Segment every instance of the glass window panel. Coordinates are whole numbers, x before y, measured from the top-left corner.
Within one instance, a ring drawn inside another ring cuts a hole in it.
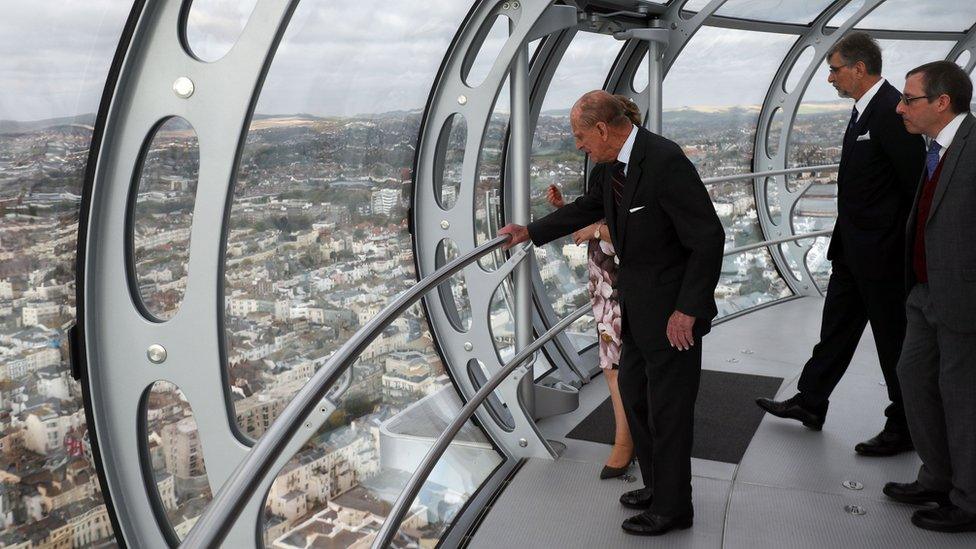
[[[550,184],[559,187],[567,203],[583,193],[585,156],[576,149],[569,122],[569,109],[584,92],[602,88],[613,62],[622,46],[620,42],[607,35],[579,32],[570,45],[554,75],[542,107],[533,142],[531,205],[534,218],[542,217],[553,209],[544,196]],[[587,290],[587,257],[586,246],[577,246],[570,237],[564,237],[542,247],[535,248],[536,257],[547,296],[555,314],[560,318],[571,313],[589,301]],[[590,345],[588,338],[571,338],[578,351]]]
[[[716,300],[718,308],[718,318],[746,310],[753,307],[788,297],[793,294],[779,273],[768,251],[764,248],[726,257],[723,262],[722,274],[716,289]]]
[[[479,153],[478,172],[476,180],[474,217],[475,241],[478,246],[492,239],[503,225],[502,199],[501,197],[502,185],[501,164],[508,126],[510,106],[510,98],[507,78],[497,97]],[[484,256],[478,260],[479,265],[487,271],[495,270],[506,260],[503,250],[497,250],[491,254]]]
[[[714,13],[717,15],[752,20],[804,24],[812,22],[834,0],[805,0],[801,2],[794,0],[728,0]],[[684,11],[697,12],[706,6],[710,0],[690,0],[685,6]]]
[[[168,525],[180,540],[184,539],[212,499],[201,441],[192,408],[179,387],[167,382],[155,382],[147,393],[144,400],[144,417],[147,439],[144,443],[155,485],[157,502],[165,512]]]
[[[407,216],[415,148],[422,115],[441,61],[471,4],[450,2],[433,11],[425,4],[366,1],[356,3],[306,2],[299,4],[273,62],[256,107],[238,173],[225,260],[225,319],[229,375],[239,429],[248,437],[259,438],[301,386],[349,336],[416,280]],[[352,368],[350,388],[338,397],[339,407],[310,441],[279,473],[265,503],[264,542],[305,546],[327,525],[343,530],[345,537],[363,539],[383,516],[435,436],[460,407],[431,339],[422,307],[415,306],[400,316],[369,346]],[[469,423],[461,446],[470,445],[476,457],[446,460],[420,497],[425,509],[412,511],[417,529],[407,532],[416,545],[435,545],[455,514],[501,459],[478,428]],[[358,517],[353,525],[336,520],[336,508],[342,516]]]
[[[976,21],[976,3],[971,2],[936,0],[887,0],[865,16],[855,27],[861,29],[884,29],[897,30],[962,32],[968,30]]]
[[[42,5],[34,2],[5,2],[0,23],[0,125],[0,444],[7,478],[36,479],[40,482],[5,481],[0,495],[3,519],[0,523],[0,539],[9,546],[40,546],[44,516],[56,515],[66,522],[86,517],[92,521],[86,544],[96,546],[116,543],[92,459],[80,384],[71,376],[66,329],[75,321],[75,268],[80,197],[94,122],[105,80],[132,2],[119,1],[69,2]],[[51,494],[47,511],[24,502],[37,501],[41,494]],[[53,497],[57,489],[62,497]]]
[[[226,55],[236,43],[258,0],[193,0],[186,20],[186,40],[193,54],[205,61],[217,61]]]
[[[829,20],[826,26],[829,27],[836,28],[842,25],[863,6],[865,0],[851,0]]]
[[[689,42],[664,79],[663,135],[681,144],[703,178],[748,172],[751,168],[755,130],[761,105],[774,75],[786,53],[796,38],[792,36],[709,27],[703,27]]]
[[[778,272],[765,248],[725,257],[721,279],[716,290],[716,299],[721,316],[791,295],[790,290]],[[707,189],[726,234],[726,250],[763,241],[763,234],[758,221],[753,180],[709,184]]]
[[[176,315],[182,302],[186,286],[193,212],[199,169],[199,150],[197,136],[193,128],[182,117],[172,117],[162,124],[148,142],[142,166],[133,213],[132,258],[138,293],[146,312],[156,319],[167,320]]]

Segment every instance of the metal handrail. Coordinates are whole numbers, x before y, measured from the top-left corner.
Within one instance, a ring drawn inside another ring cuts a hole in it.
[[[767,171],[741,174],[708,178],[702,180],[705,185],[732,181],[753,179],[757,178],[784,175],[814,171],[833,171],[839,169],[839,164],[829,164],[827,165],[819,165]]]
[[[725,257],[738,254],[743,252],[775,245],[800,240],[811,238],[815,238],[832,235],[833,229],[824,230],[801,234],[793,235],[776,239],[769,240],[733,248],[724,252]]]
[[[510,239],[510,235],[501,235],[455,259],[426,277],[398,296],[351,337],[332,357],[299,391],[274,422],[248,453],[223,485],[179,547],[206,548],[219,546],[238,517],[300,426],[318,405],[329,389],[367,347],[391,322],[430,290],[470,264],[492,252]],[[519,261],[526,256],[526,246],[515,250],[512,260]]]
[[[380,549],[389,545],[398,531],[402,521],[426,479],[449,446],[454,437],[501,382],[536,351],[579,318],[591,310],[592,306],[588,304],[581,307],[560,321],[532,343],[517,353],[506,365],[487,381],[465,405],[452,422],[436,440],[401,492],[373,542],[372,549]]]

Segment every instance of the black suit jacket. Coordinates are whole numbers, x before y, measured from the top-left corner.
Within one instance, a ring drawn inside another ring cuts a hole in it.
[[[925,145],[921,136],[909,134],[895,109],[900,99],[900,92],[885,81],[859,118],[853,130],[845,134],[838,176],[838,215],[828,252],[828,260],[842,259],[856,276],[874,280],[899,281],[903,271],[904,228],[925,160]]]
[[[925,227],[925,251],[930,294],[938,320],[953,331],[968,333],[976,332],[976,219],[976,121],[972,114],[967,114],[943,157],[943,164]],[[905,257],[908,289],[916,283],[913,264],[918,202],[922,188],[920,184],[907,224]]]
[[[667,322],[674,309],[697,318],[693,332],[698,338],[707,333],[717,312],[714,293],[721,271],[725,238],[724,231],[696,169],[674,142],[640,128],[631,154],[623,197],[619,210],[614,203],[609,164],[598,164],[591,170],[588,193],[527,227],[534,244],[540,246],[601,219],[606,219],[619,262],[617,277],[617,286],[623,317],[623,325],[641,348],[649,350],[669,348],[666,335]]]

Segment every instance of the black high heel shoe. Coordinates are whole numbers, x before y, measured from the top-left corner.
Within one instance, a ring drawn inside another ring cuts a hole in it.
[[[612,467],[605,464],[600,473],[600,479],[604,480],[623,476],[636,461],[636,457],[632,457],[623,467]]]

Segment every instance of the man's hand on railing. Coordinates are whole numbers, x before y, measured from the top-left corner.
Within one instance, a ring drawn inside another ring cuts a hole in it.
[[[508,224],[500,229],[498,232],[498,236],[507,235],[511,235],[512,238],[504,244],[504,249],[509,249],[518,244],[529,240],[530,238],[527,227],[516,224]]]

